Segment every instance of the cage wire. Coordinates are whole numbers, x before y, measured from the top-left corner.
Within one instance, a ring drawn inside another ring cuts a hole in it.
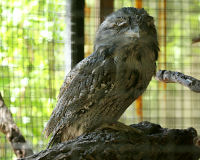
[[[2,0],[0,3],[0,66],[0,90],[3,95],[6,104],[12,112],[14,119],[21,131],[33,148],[35,153],[41,150],[46,146],[48,139],[43,138],[42,131],[56,103],[56,99],[61,85],[66,74],[66,62],[70,61],[64,57],[68,53],[65,47],[65,37],[70,35],[65,34],[66,24],[66,4],[69,1],[63,0]],[[146,9],[150,15],[154,17],[159,39],[160,49],[158,64],[158,69],[163,69],[179,71],[200,79],[200,44],[196,44],[192,45],[192,39],[200,34],[200,1],[196,0],[166,0],[142,0],[142,7]],[[163,127],[176,128],[187,128],[191,126],[200,131],[199,122],[200,124],[200,101],[199,94],[191,92],[186,88],[178,84],[167,84],[160,83],[153,78],[147,90],[143,95],[141,100],[142,114],[138,115],[135,108],[135,102],[130,106],[119,120],[127,124],[138,123],[141,119],[161,124]],[[85,42],[84,46],[85,52],[85,57],[89,55],[93,52],[94,37],[100,21],[100,1],[85,0]],[[10,145],[3,134],[0,133],[0,159],[11,159],[15,158]],[[136,5],[136,2],[132,0],[113,0],[113,11],[123,7],[131,7]]]

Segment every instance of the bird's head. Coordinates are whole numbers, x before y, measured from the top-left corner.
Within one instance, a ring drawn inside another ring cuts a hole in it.
[[[130,40],[136,41],[140,39],[144,40],[150,38],[155,37],[155,40],[157,40],[157,35],[156,30],[154,25],[154,21],[153,17],[149,16],[147,12],[143,9],[137,9],[133,7],[125,7],[127,8],[122,8],[115,12],[109,15],[99,27],[98,31],[97,32],[95,43],[95,50],[96,50],[102,46],[111,45],[115,45],[121,43],[125,43],[123,42],[128,41],[130,42]]]

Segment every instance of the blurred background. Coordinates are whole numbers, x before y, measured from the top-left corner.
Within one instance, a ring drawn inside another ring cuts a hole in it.
[[[42,131],[56,103],[56,99],[65,76],[70,69],[71,53],[76,52],[76,48],[71,50],[69,48],[73,42],[70,31],[70,24],[69,0],[0,0],[0,91],[4,98],[6,104],[11,111],[15,121],[28,142],[32,146],[35,153],[45,148],[48,140],[43,137]],[[158,64],[158,69],[163,69],[179,71],[200,79],[200,43],[192,44],[192,39],[196,37],[200,36],[200,0],[194,0],[117,0],[85,0],[84,9],[84,13],[79,15],[85,19],[81,28],[84,31],[82,36],[84,45],[82,51],[85,57],[89,55],[93,52],[93,44],[96,31],[100,23],[107,14],[120,8],[133,6],[147,10],[150,15],[154,17],[159,39],[160,49]],[[120,120],[126,124],[137,123],[143,120],[158,123],[164,127],[173,128],[182,128],[195,127],[200,134],[200,95],[192,92],[186,88],[178,84],[164,84],[152,79],[147,91],[135,102],[129,107]],[[0,159],[4,160],[16,158],[9,143],[4,135],[0,132]]]

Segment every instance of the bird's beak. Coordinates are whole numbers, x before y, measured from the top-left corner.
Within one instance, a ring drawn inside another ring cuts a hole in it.
[[[126,36],[131,37],[135,37],[139,38],[140,34],[139,36],[139,27],[137,26],[132,29],[131,28],[127,31],[125,33]]]

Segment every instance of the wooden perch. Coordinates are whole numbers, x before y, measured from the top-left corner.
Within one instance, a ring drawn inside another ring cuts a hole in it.
[[[27,143],[25,139],[22,134],[21,134],[19,129],[16,125],[12,117],[12,115],[8,108],[6,106],[2,97],[1,92],[0,94],[0,132],[4,133],[9,142],[10,142],[15,154],[16,154],[17,158],[22,158],[33,154],[33,152],[29,145]]]
[[[54,159],[59,160],[143,160],[198,160],[200,157],[200,149],[197,144],[198,142],[196,138],[197,137],[197,133],[195,129],[191,128],[181,130],[177,129],[169,129],[163,128],[159,125],[148,122],[141,122],[141,123],[128,126],[119,128],[118,130],[116,126],[107,127],[109,128],[98,129],[94,131],[80,136],[75,139],[57,145],[49,149],[44,150],[39,153],[33,155],[20,160],[50,160]]]
[[[200,90],[200,80],[197,79],[179,72],[163,70],[161,70],[156,73],[156,79],[162,82],[169,83],[178,83],[189,88],[191,91],[198,92],[199,94]]]

